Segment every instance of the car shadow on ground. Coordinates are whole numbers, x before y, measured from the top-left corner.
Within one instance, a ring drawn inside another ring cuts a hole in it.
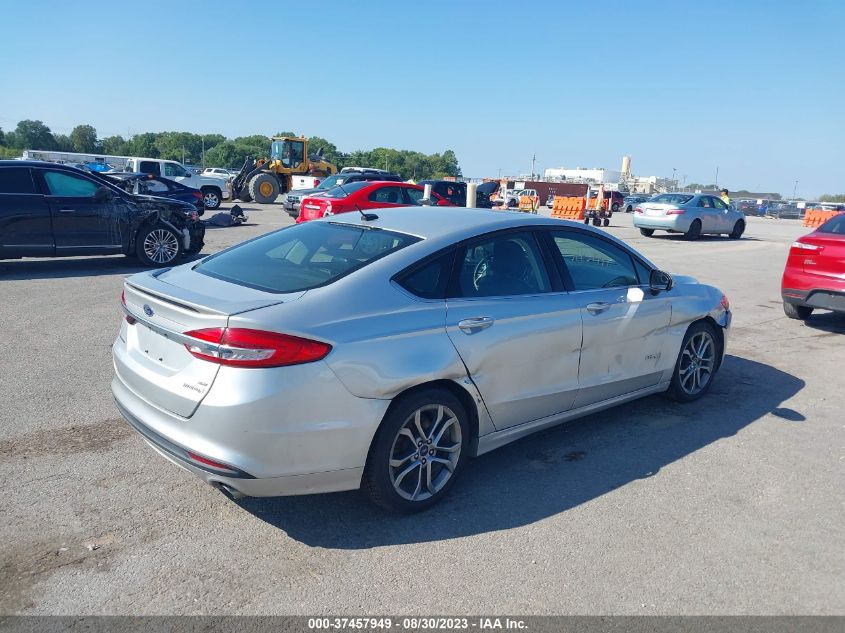
[[[833,334],[845,334],[845,314],[833,312],[815,312],[803,323],[808,327]]]
[[[716,242],[737,243],[745,241],[766,241],[758,238],[750,237],[744,234],[741,238],[735,240],[723,235],[702,235],[694,241],[697,242]],[[673,241],[692,241],[687,239],[685,234],[679,233],[656,233],[647,239],[653,239]]]
[[[393,516],[374,508],[360,492],[280,498],[244,498],[237,502],[241,508],[307,545],[327,548],[354,549],[452,539],[523,526],[569,510],[637,480],[648,479],[664,467],[720,439],[732,436],[773,411],[778,420],[769,419],[766,423],[789,423],[805,419],[802,413],[780,406],[803,388],[804,381],[772,367],[743,358],[728,356],[708,395],[695,403],[682,406],[657,395],[583,418],[527,438],[468,462],[446,498],[430,511],[410,516]]]
[[[0,280],[19,281],[25,280],[88,277],[111,275],[127,275],[155,269],[141,265],[137,259],[127,257],[122,255],[116,256],[102,256],[92,257],[8,260],[0,261]],[[201,253],[178,259],[176,265],[187,263],[206,257]]]

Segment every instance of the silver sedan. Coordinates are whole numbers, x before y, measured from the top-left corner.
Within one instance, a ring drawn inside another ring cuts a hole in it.
[[[158,453],[231,496],[271,496],[362,489],[374,502],[392,511],[414,512],[440,500],[470,459],[536,431],[660,391],[684,403],[706,394],[724,357],[731,318],[728,301],[720,291],[688,277],[670,276],[619,240],[582,224],[511,212],[429,207],[380,210],[364,215],[350,213],[285,228],[190,264],[128,277],[121,299],[125,315],[113,348],[114,372],[112,388],[119,411]]]
[[[637,205],[634,211],[633,225],[645,236],[651,237],[657,229],[675,233],[683,233],[687,239],[694,240],[705,234],[724,234],[733,239],[740,239],[746,228],[744,214],[732,208],[719,197],[705,194],[677,193],[665,193],[653,197]]]

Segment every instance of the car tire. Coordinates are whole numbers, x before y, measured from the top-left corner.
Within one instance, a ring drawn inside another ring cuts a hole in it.
[[[601,224],[601,219],[597,217],[592,218],[592,222],[593,226],[600,226]]]
[[[646,237],[652,237],[655,231],[656,230],[652,229],[644,228],[640,228],[640,234]]]
[[[206,208],[212,210],[219,208],[222,202],[222,192],[214,187],[205,187],[201,189],[203,196],[203,202]]]
[[[362,489],[372,502],[390,512],[409,514],[427,509],[442,499],[451,487],[466,460],[471,440],[467,413],[459,400],[450,392],[442,389],[430,388],[413,393],[392,403],[373,439],[362,480]],[[437,461],[430,460],[433,454]],[[437,451],[436,446],[444,447]]]
[[[177,260],[182,253],[182,237],[174,229],[163,223],[157,222],[142,227],[136,238],[136,255],[142,264],[149,267],[163,267],[171,265]]]
[[[259,173],[250,180],[248,188],[251,198],[256,202],[262,204],[269,204],[275,202],[280,193],[279,182],[277,178],[273,175],[268,173]]]
[[[711,386],[715,375],[719,368],[721,359],[721,346],[720,341],[712,325],[705,321],[700,321],[693,324],[688,328],[683,340],[667,394],[672,399],[678,402],[691,402],[698,399],[707,393]]]
[[[607,227],[610,225],[610,220],[609,218],[605,218],[602,222],[602,226]]]
[[[788,318],[798,320],[805,320],[809,318],[813,312],[813,308],[812,307],[793,304],[787,302],[783,302],[784,313]]]
[[[744,232],[745,228],[745,222],[742,220],[738,220],[734,226],[732,231],[729,235],[729,239],[740,239]]]
[[[619,204],[617,203],[613,203],[611,206],[611,211],[613,212],[617,212],[619,209]]]
[[[634,208],[630,205],[628,205],[627,207],[626,205],[625,213],[632,213],[633,209]]]
[[[689,230],[686,232],[685,237],[686,239],[692,241],[699,239],[701,235],[702,225],[701,220],[695,219],[691,224]]]

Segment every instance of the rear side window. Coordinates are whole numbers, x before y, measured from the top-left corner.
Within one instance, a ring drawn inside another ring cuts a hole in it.
[[[324,222],[307,222],[275,232],[207,258],[195,268],[196,271],[225,281],[274,293],[298,292],[329,284],[360,268],[418,241],[418,237],[388,231]]]
[[[635,286],[639,284],[638,275],[633,259],[625,250],[604,240],[589,235],[570,232],[556,232],[552,233],[554,242],[563,258],[573,284],[574,290],[578,291],[617,287]]]
[[[21,167],[0,168],[0,194],[33,194],[37,193],[30,169]]]
[[[161,171],[159,163],[152,161],[140,161],[140,166],[139,171],[142,173],[153,174],[159,176],[161,175]]]
[[[408,291],[417,296],[428,299],[444,299],[456,251],[453,250],[417,268],[398,280],[399,284]]]
[[[845,213],[840,213],[839,215],[835,216],[818,227],[816,232],[834,234],[845,235]]]
[[[97,189],[97,185],[92,181],[67,173],[51,171],[44,171],[44,177],[51,194],[55,196],[66,197],[92,197]]]
[[[659,203],[680,204],[685,204],[692,200],[693,195],[679,194],[660,194],[651,198],[651,202]]]
[[[401,188],[393,186],[378,188],[371,192],[368,198],[369,201],[377,202],[387,204],[402,204],[404,201]]]
[[[366,181],[359,181],[355,182],[350,182],[341,186],[334,187],[325,192],[325,196],[329,198],[338,199],[346,198],[350,194],[363,188],[371,185],[371,183]]]

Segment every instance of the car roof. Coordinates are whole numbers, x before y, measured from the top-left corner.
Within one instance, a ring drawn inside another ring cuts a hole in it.
[[[374,220],[366,220],[358,213],[346,213],[330,216],[329,221],[362,227],[377,228],[413,235],[429,240],[450,239],[455,242],[475,235],[502,229],[538,226],[558,227],[573,226],[596,232],[617,241],[606,233],[581,224],[515,211],[504,211],[458,207],[429,206],[429,207],[369,208],[365,212],[379,216]]]

